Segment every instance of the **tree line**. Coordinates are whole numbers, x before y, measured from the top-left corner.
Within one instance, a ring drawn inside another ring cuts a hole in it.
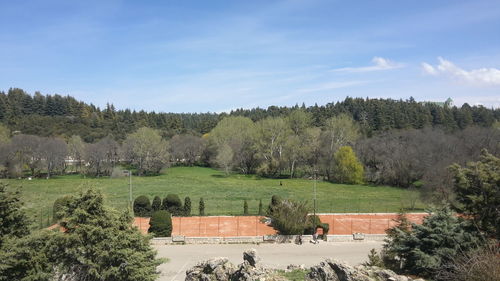
[[[329,118],[343,114],[350,116],[360,127],[363,134],[369,136],[391,129],[419,129],[427,127],[440,127],[447,131],[462,129],[472,125],[487,127],[500,120],[500,109],[491,109],[481,106],[472,106],[465,104],[460,107],[424,102],[416,102],[412,97],[407,100],[347,98],[343,101],[321,105],[306,106],[303,104],[290,107],[271,106],[267,108],[239,109],[226,113],[160,113],[123,109],[117,110],[111,103],[102,109],[92,104],[87,104],[70,96],[52,95],[44,95],[38,92],[31,95],[19,88],[12,88],[5,92],[0,91],[0,122],[6,125],[10,130],[38,136],[60,136],[66,138],[79,134],[85,142],[93,143],[111,134],[116,141],[123,141],[127,135],[142,127],[148,127],[159,130],[162,137],[169,138],[177,134],[204,134],[209,132],[223,119],[228,116],[240,116],[249,118],[255,122],[271,117],[285,117],[294,111],[301,110],[311,114],[312,124],[317,127],[322,127]]]

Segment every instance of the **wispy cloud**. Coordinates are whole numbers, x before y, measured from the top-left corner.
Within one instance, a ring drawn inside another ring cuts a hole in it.
[[[372,60],[373,65],[371,66],[353,67],[349,67],[333,69],[332,71],[335,72],[368,72],[386,70],[395,69],[400,68],[404,66],[403,64],[394,62],[388,59],[376,56]]]
[[[438,58],[439,63],[435,67],[425,62],[421,64],[424,73],[429,74],[434,76],[445,75],[457,80],[461,82],[464,82],[469,84],[482,86],[485,85],[500,85],[500,69],[492,68],[485,68],[473,69],[468,71],[461,68],[457,66],[453,63],[441,57]]]

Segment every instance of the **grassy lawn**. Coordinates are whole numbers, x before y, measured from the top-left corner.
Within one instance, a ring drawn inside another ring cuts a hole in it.
[[[258,177],[235,174],[227,177],[221,172],[210,168],[194,167],[174,167],[167,170],[167,174],[151,177],[132,177],[133,198],[142,195],[165,197],[168,193],[177,193],[183,201],[185,196],[189,196],[192,201],[192,214],[198,214],[198,203],[201,196],[205,199],[205,213],[209,215],[238,215],[243,213],[243,200],[247,199],[250,214],[256,214],[258,210],[259,198],[263,202],[264,210],[269,203],[271,196],[276,194],[286,198],[308,201],[312,207],[314,181],[305,179],[263,179]],[[75,194],[88,186],[92,186],[101,190],[105,196],[107,203],[117,209],[122,209],[127,207],[129,196],[128,178],[85,178],[79,175],[69,175],[50,179],[16,180],[0,180],[9,184],[11,188],[22,187],[22,195],[27,209],[35,224],[47,225],[49,215],[52,211],[52,205],[55,199],[66,194]],[[326,182],[317,181],[317,212],[396,212],[403,207],[408,208],[413,194],[404,189],[384,186],[352,185],[334,184]],[[415,211],[421,211],[424,206],[423,202],[417,201]]]

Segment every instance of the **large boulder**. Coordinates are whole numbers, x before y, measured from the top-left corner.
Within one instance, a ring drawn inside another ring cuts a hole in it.
[[[186,271],[186,281],[224,281],[230,280],[231,276],[236,270],[236,266],[229,262],[227,258],[214,258],[209,260],[201,262]]]
[[[406,276],[399,275],[392,271],[373,266],[359,266],[353,267],[343,262],[332,259],[327,259],[318,265],[311,267],[310,271],[306,276],[306,280],[311,281],[412,281],[412,279]]]
[[[251,266],[255,267],[260,260],[260,259],[257,255],[257,250],[255,249],[251,249],[243,252],[243,260],[248,262]]]

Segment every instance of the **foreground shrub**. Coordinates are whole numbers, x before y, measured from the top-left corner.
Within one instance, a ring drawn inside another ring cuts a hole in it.
[[[56,199],[53,205],[53,222],[56,222],[62,219],[64,214],[65,209],[74,198],[74,197],[70,195],[66,195],[57,199]]]
[[[411,229],[406,228],[399,225],[393,228],[388,231],[388,239],[384,248],[388,266],[395,271],[426,277],[431,277],[436,275],[437,271],[441,268],[453,258],[461,253],[466,252],[481,244],[481,238],[469,221],[463,219],[454,215],[449,208],[443,208],[431,214],[425,218],[422,225],[411,224]]]
[[[456,257],[455,257],[438,272],[437,279],[444,281],[481,281],[500,280],[500,250],[498,245],[489,245],[481,248],[472,250],[466,253],[463,253]]]
[[[278,231],[279,234],[284,235],[298,235],[303,234],[304,230],[308,224],[308,218],[307,220],[309,210],[305,202],[297,202],[289,200],[282,200],[279,204],[273,207],[270,217],[271,219],[271,224],[274,229]]]
[[[151,205],[150,201],[148,197],[144,195],[137,197],[134,201],[133,205],[134,215],[136,216],[143,217],[147,217],[151,215]]]
[[[176,194],[168,194],[164,199],[162,205],[162,209],[167,211],[171,213],[171,214],[175,216],[179,216],[183,215],[184,211],[182,207],[182,202],[178,195]]]
[[[164,210],[160,210],[153,213],[150,220],[149,224],[150,226],[148,230],[148,233],[152,233],[154,237],[170,237],[172,232],[172,223],[171,214],[168,212]]]

